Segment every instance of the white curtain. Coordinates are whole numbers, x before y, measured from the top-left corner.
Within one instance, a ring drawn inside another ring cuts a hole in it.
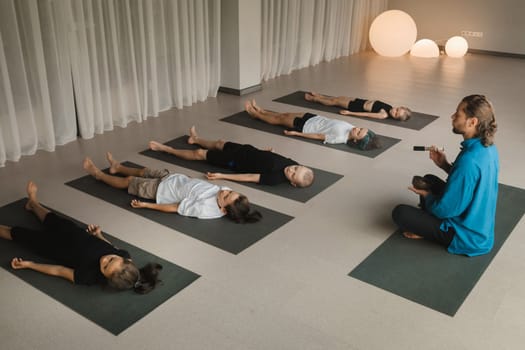
[[[264,81],[283,74],[288,74],[293,70],[317,64],[322,61],[329,61],[339,57],[351,55],[366,48],[368,41],[368,30],[371,23],[376,16],[387,9],[387,0],[262,0],[262,44],[261,77]]]
[[[76,138],[76,126],[70,69],[64,37],[63,14],[55,8],[53,2],[32,0],[20,1],[0,0],[0,166],[3,166],[6,160],[18,160],[21,155],[34,154],[38,148],[51,151],[58,145],[66,143]]]
[[[117,126],[125,127],[131,121],[141,122],[149,116],[157,116],[159,112],[173,107],[180,108],[216,95],[220,80],[220,0],[0,0],[0,166],[4,166],[6,160],[17,161],[21,155],[34,154],[37,149],[54,150],[56,146],[73,140],[79,135],[86,139]]]

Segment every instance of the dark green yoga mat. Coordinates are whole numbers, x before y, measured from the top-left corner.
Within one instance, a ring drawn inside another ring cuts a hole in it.
[[[315,180],[313,184],[306,188],[297,188],[292,186],[288,183],[279,184],[274,186],[260,185],[253,183],[242,182],[243,185],[290,199],[302,202],[306,202],[313,197],[336,182],[344,176],[319,169],[313,168],[315,176]],[[190,169],[204,173],[210,172],[234,173],[230,170],[209,164],[205,161],[199,161],[185,160],[164,152],[153,151],[148,149],[139,153],[146,156],[184,167]],[[183,136],[167,142],[164,144],[177,149],[195,149],[200,148],[196,145],[191,145],[187,143],[188,136]]]
[[[400,141],[400,139],[393,138],[386,136],[377,134],[382,147],[377,149],[366,151],[361,150],[356,147],[351,147],[344,144],[325,144],[318,140],[314,140],[301,137],[291,136],[287,136],[282,132],[286,129],[281,126],[271,125],[251,117],[247,112],[243,111],[221,119],[221,121],[254,129],[293,139],[311,143],[342,151],[353,153],[367,157],[374,158],[388,149]]]
[[[391,118],[383,119],[377,119],[365,117],[347,116],[345,117],[368,120],[374,122],[380,123],[416,130],[420,130],[427,125],[434,121],[438,116],[412,111],[411,118],[406,121],[397,121]],[[282,103],[306,108],[321,111],[338,114],[342,108],[335,106],[326,106],[319,103],[308,101],[304,99],[305,91],[297,91],[291,94],[272,100],[274,101]]]
[[[88,175],[65,184],[98,198],[180,232],[233,254],[237,254],[293,219],[293,217],[254,204],[250,205],[262,214],[262,218],[260,222],[249,224],[238,224],[225,217],[217,219],[199,219],[186,217],[173,213],[166,213],[149,209],[135,209],[130,206],[130,202],[137,197],[128,194],[125,190],[116,189],[96,180],[92,176]],[[124,165],[132,167],[142,167],[130,162],[123,162]]]
[[[160,276],[162,283],[149,293],[144,295],[140,295],[131,291],[116,292],[112,290],[98,286],[75,285],[63,279],[49,276],[30,270],[15,270],[10,267],[10,262],[13,257],[17,257],[38,262],[54,264],[54,262],[40,257],[31,251],[11,241],[0,239],[0,258],[2,267],[32,286],[110,332],[117,335],[126,329],[201,276],[192,272],[105,233],[107,239],[117,247],[127,250],[139,268],[149,262],[157,262],[163,266]],[[0,208],[0,223],[9,226],[19,226],[37,229],[41,228],[41,224],[35,216],[23,208],[27,199],[22,199]],[[65,214],[56,213],[67,218]],[[77,224],[86,225],[75,220]]]
[[[468,295],[498,252],[525,212],[525,190],[500,183],[495,228],[495,244],[490,254],[474,257],[449,254],[445,248],[433,243],[422,240],[411,240],[403,237],[399,231],[393,234],[348,275],[450,316],[454,316]]]

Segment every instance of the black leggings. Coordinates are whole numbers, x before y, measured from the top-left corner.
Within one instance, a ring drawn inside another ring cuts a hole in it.
[[[420,200],[420,208],[402,204],[395,207],[392,213],[393,220],[400,229],[404,232],[410,232],[421,236],[425,239],[436,242],[448,248],[455,235],[455,230],[449,227],[448,231],[442,231],[440,228],[442,220],[425,211],[425,203],[422,197]],[[431,192],[437,196],[441,195],[445,186],[445,182],[439,178],[433,175],[425,175],[424,177],[431,185]]]
[[[442,231],[440,227],[442,220],[423,210],[412,206],[402,204],[395,207],[392,213],[392,217],[397,226],[404,232],[410,232],[421,236],[425,239],[436,242],[446,247],[448,247],[455,235],[455,230],[449,227],[448,231]]]
[[[214,149],[207,150],[206,161],[211,164],[220,167],[233,170],[242,169],[246,168],[246,164],[251,164],[250,156],[259,151],[258,149],[251,145],[247,144],[242,145],[234,142],[226,142],[224,145],[222,150]]]
[[[73,221],[59,216],[53,212],[49,212],[45,217],[43,221],[43,229],[32,229],[16,226],[12,227],[11,232],[12,239],[19,244],[32,250],[38,254],[47,257],[55,259],[62,254],[63,247],[68,245],[74,235],[89,235],[86,230],[76,225]]]

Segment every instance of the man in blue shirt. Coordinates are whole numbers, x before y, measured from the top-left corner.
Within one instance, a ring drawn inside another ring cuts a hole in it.
[[[402,231],[405,237],[415,239],[422,238],[435,241],[447,247],[450,253],[474,256],[489,253],[493,246],[496,206],[498,191],[499,158],[497,149],[493,142],[497,126],[492,105],[483,95],[469,95],[461,101],[452,117],[453,133],[463,135],[464,140],[461,144],[461,151],[453,164],[449,163],[444,153],[433,146],[430,151],[430,157],[436,165],[449,174],[446,182],[433,175],[427,175],[414,181],[410,189],[421,197],[420,205],[421,209],[406,205],[399,205],[393,210],[392,215],[394,221]]]

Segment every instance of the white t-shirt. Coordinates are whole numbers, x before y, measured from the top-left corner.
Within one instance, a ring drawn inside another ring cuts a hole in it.
[[[302,132],[305,133],[317,133],[324,134],[325,138],[324,143],[333,144],[342,144],[347,143],[350,132],[354,127],[353,125],[347,122],[335,119],[331,119],[321,116],[317,115],[309,119],[304,124]]]
[[[155,200],[159,204],[168,204],[179,203],[178,211],[179,215],[195,217],[202,219],[208,219],[219,218],[225,215],[220,209],[217,202],[217,195],[220,190],[230,188],[218,186],[204,180],[192,178],[182,174],[172,174],[159,183]]]

